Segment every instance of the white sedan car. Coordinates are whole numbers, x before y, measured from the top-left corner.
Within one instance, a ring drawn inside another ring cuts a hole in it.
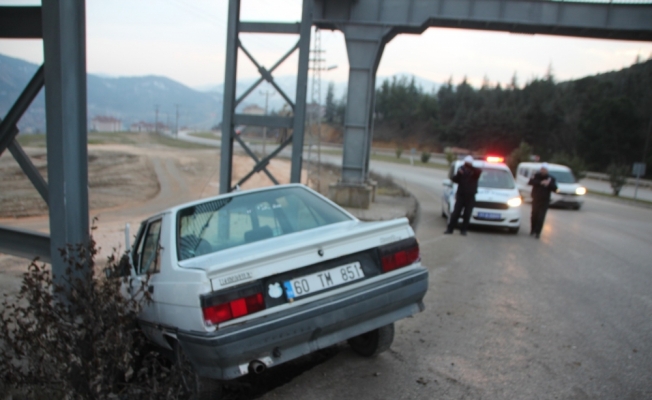
[[[378,222],[362,222],[326,198],[302,185],[283,185],[270,188],[232,193],[171,208],[147,219],[142,224],[131,252],[132,264],[125,285],[127,292],[144,283],[153,300],[140,314],[140,324],[145,335],[158,346],[173,351],[179,364],[191,372],[184,381],[200,398],[214,396],[219,389],[219,381],[234,379],[249,373],[260,373],[266,369],[345,340],[361,355],[371,356],[388,349],[393,339],[395,321],[415,314],[425,309],[422,300],[428,288],[428,271],[420,263],[419,246],[407,219]]]

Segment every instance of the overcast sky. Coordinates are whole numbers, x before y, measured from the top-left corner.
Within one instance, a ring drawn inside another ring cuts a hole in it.
[[[87,68],[90,73],[119,76],[163,75],[193,87],[217,84],[224,80],[227,0],[87,0]],[[378,71],[379,77],[401,73],[411,73],[436,82],[445,82],[451,75],[456,83],[466,76],[474,85],[479,85],[485,75],[492,82],[508,83],[516,72],[521,84],[535,76],[542,76],[551,64],[557,80],[565,80],[618,69],[632,64],[638,54],[645,60],[652,54],[652,43],[583,39],[548,36],[432,28],[420,35],[400,35],[387,45]],[[243,0],[240,19],[264,21],[299,21],[301,0]],[[242,35],[242,43],[264,66],[272,66],[296,41],[298,37],[289,35]],[[323,31],[322,46],[326,51],[327,64],[339,67],[324,74],[325,80],[346,81],[348,76],[348,64],[343,35],[338,32]],[[42,62],[42,45],[40,40],[0,40],[0,53],[38,63]],[[238,78],[257,77],[256,70],[241,52]],[[296,54],[279,69],[279,75],[296,73]],[[30,0],[0,0],[0,5],[40,4]]]

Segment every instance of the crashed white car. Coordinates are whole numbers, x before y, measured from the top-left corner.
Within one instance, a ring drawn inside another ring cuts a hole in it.
[[[140,314],[140,324],[145,335],[158,346],[174,351],[178,363],[192,370],[186,381],[192,390],[208,397],[219,387],[219,381],[234,379],[249,373],[260,373],[266,369],[345,340],[361,355],[371,356],[389,348],[394,336],[393,322],[424,310],[423,300],[428,284],[428,272],[420,263],[419,246],[406,218],[381,222],[362,222],[326,198],[304,186],[294,184],[228,194],[171,208],[151,217],[142,223],[131,253],[132,268],[124,290],[132,290],[145,281],[153,300]]]

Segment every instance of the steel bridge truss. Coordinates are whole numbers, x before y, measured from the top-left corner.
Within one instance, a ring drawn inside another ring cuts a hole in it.
[[[278,182],[267,169],[270,160],[292,142],[291,182],[300,182],[301,174],[309,62],[311,27],[340,30],[344,33],[350,65],[345,124],[341,183],[348,186],[365,185],[368,179],[369,151],[373,134],[373,113],[376,71],[386,43],[399,33],[420,33],[431,26],[627,40],[652,41],[652,7],[651,3],[624,4],[618,1],[588,2],[531,0],[303,0],[302,21],[294,23],[240,22],[240,0],[229,0],[220,180],[220,192],[225,193],[233,189],[232,180],[233,141],[237,141],[257,164],[239,183],[244,182],[257,172],[264,172],[274,183]],[[50,235],[0,225],[0,252],[51,262],[54,276],[64,273],[66,265],[59,251],[68,244],[86,244],[89,239],[89,209],[88,204],[85,17],[85,2],[81,0],[42,0],[42,7],[0,7],[0,38],[20,38],[43,39],[44,62],[0,123],[0,154],[8,149],[49,207]],[[16,140],[18,133],[17,124],[43,85],[47,85],[46,99],[48,179],[46,183]],[[300,35],[297,44],[268,70],[260,65],[239,40],[240,33],[267,33]],[[263,81],[270,82],[294,111],[292,117],[237,115],[234,108]],[[292,129],[292,135],[270,154],[260,160],[235,132],[237,124]],[[275,83],[272,74],[297,49],[299,53],[296,95],[294,103]],[[261,75],[260,79],[236,100],[237,57],[239,48],[254,63]]]
[[[278,180],[267,169],[270,160],[277,155],[292,142],[292,161],[290,182],[300,182],[301,176],[307,89],[307,84],[312,18],[312,1],[303,1],[302,23],[282,23],[244,22],[240,21],[240,0],[230,0],[228,15],[227,48],[223,110],[220,177],[220,193],[226,193],[233,190],[259,172],[263,171],[274,184],[279,184]],[[259,64],[252,54],[244,47],[238,36],[242,33],[298,34],[299,38],[296,44],[269,69]],[[292,109],[292,116],[264,116],[237,114],[236,107],[264,81],[272,85]],[[236,132],[234,128],[240,125],[261,126],[275,128],[292,129],[292,133],[274,151],[260,159]],[[295,102],[277,85],[272,73],[296,51],[299,51],[299,58]],[[236,99],[237,57],[239,48],[257,69],[261,76],[255,83]],[[232,182],[233,146],[234,139],[255,162],[254,168],[233,186]]]
[[[6,226],[0,226],[0,252],[28,258],[38,257],[43,261],[51,263],[54,279],[63,278],[67,265],[59,250],[65,249],[67,245],[87,245],[89,241],[89,230],[87,154],[85,2],[76,0],[42,0],[42,7],[0,7],[0,39],[43,39],[44,61],[33,77],[0,123],[0,156],[7,148],[32,183],[49,208],[50,235]],[[19,132],[17,124],[34,99],[46,84],[46,136],[48,181],[42,177],[16,139]]]

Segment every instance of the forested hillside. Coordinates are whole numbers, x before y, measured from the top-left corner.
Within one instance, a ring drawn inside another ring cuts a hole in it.
[[[485,83],[479,90],[464,82],[456,86],[448,82],[435,93],[425,93],[411,81],[404,79],[385,80],[377,92],[374,140],[409,145],[418,144],[425,149],[440,150],[447,146],[455,146],[507,155],[523,141],[531,145],[534,153],[548,160],[555,154],[564,153],[570,156],[579,156],[590,170],[601,171],[610,163],[631,165],[642,160],[646,138],[649,132],[652,114],[652,60],[621,70],[568,82],[556,82],[552,73],[542,78],[533,80],[520,87],[515,77],[508,87],[495,86]],[[326,117],[338,121],[338,104],[327,105]],[[648,165],[652,165],[652,150],[648,150]],[[329,108],[336,111],[329,114]]]

